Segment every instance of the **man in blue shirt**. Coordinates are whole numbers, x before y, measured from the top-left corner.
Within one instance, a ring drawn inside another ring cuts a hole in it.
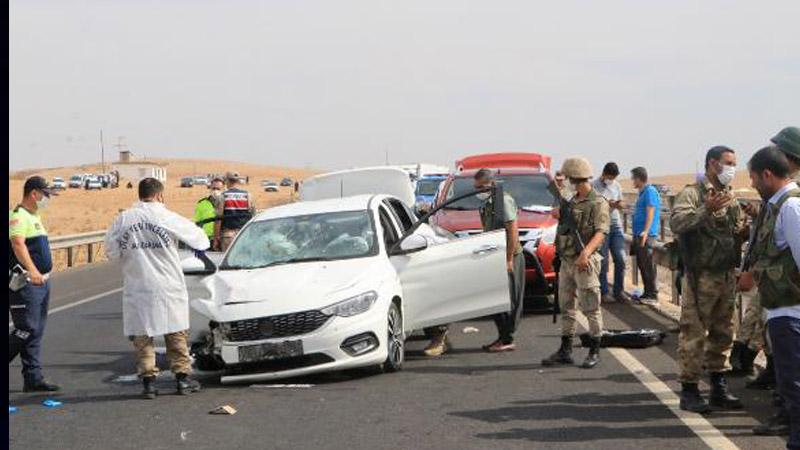
[[[643,280],[644,288],[643,295],[638,298],[647,302],[657,302],[658,292],[656,284],[656,269],[653,256],[655,243],[660,227],[660,196],[658,192],[648,181],[648,175],[645,167],[637,167],[631,170],[633,185],[640,192],[635,207],[632,225],[632,252],[636,257],[638,266]]]

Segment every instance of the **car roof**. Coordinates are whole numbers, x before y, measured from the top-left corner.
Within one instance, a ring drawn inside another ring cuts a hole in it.
[[[542,171],[538,169],[528,168],[490,168],[497,175],[538,175],[545,176],[546,172]],[[454,174],[454,177],[460,178],[465,177],[473,177],[479,169],[468,169]]]
[[[359,211],[368,209],[373,199],[379,200],[392,196],[382,195],[375,195],[366,194],[340,198],[296,202],[270,208],[258,214],[253,220],[256,221],[267,220],[276,218],[312,214],[353,211]]]

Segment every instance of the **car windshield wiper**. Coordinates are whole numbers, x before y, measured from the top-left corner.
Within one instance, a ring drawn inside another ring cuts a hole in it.
[[[446,206],[442,209],[456,210],[463,211],[468,211],[475,210],[478,208],[474,208],[459,206],[454,206],[450,205],[452,206]]]

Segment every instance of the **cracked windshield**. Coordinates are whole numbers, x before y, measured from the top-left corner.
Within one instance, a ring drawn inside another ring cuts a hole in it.
[[[297,262],[332,260],[367,256],[373,253],[375,248],[375,234],[367,211],[353,211],[296,216],[255,222],[245,228],[235,242],[220,269],[250,269]]]

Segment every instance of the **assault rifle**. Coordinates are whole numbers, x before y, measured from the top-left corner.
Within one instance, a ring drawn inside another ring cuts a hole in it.
[[[559,216],[558,233],[572,236],[577,254],[580,254],[584,250],[585,245],[579,232],[577,224],[569,206],[569,201],[564,198],[555,180],[551,178],[548,189],[555,199],[554,206],[558,208],[559,212]],[[559,288],[559,278],[558,274],[560,270],[561,260],[557,250],[553,265],[556,275],[553,312],[553,323],[557,323],[557,317],[560,313]]]

